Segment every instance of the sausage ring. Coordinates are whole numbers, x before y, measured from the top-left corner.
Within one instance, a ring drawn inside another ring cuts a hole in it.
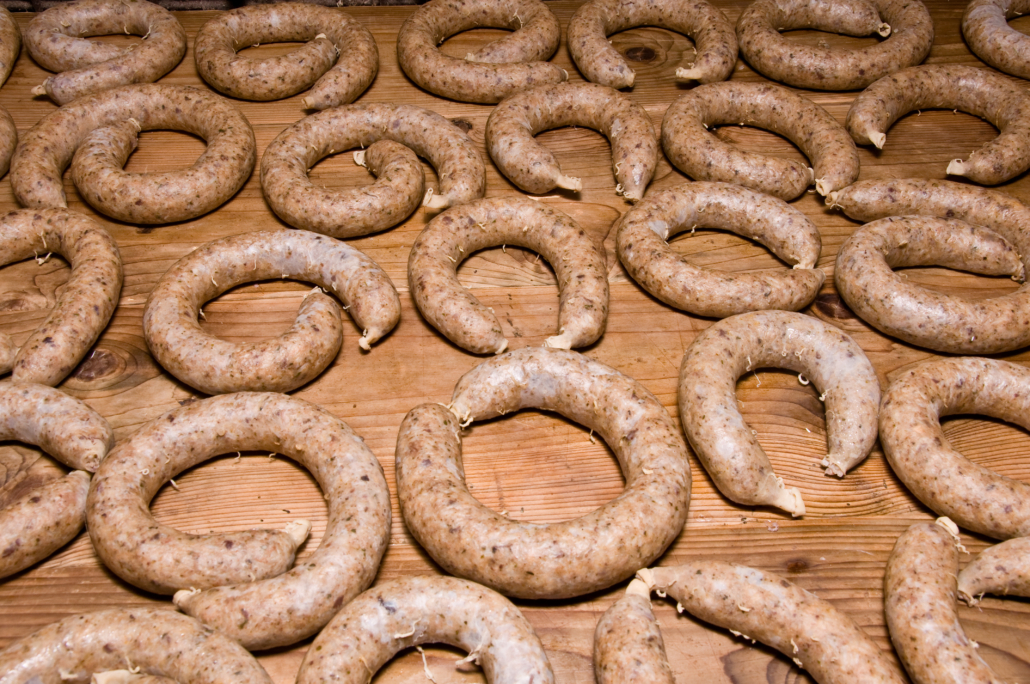
[[[169,11],[158,5],[144,0],[79,0],[57,5],[35,16],[24,32],[24,41],[31,57],[43,68],[59,73],[46,79],[43,84],[33,89],[33,95],[47,95],[60,105],[90,94],[133,83],[152,83],[171,71],[182,59],[186,51],[186,33],[180,23]],[[87,40],[82,37],[111,34],[132,34],[143,37],[142,43],[127,49],[101,42]]]
[[[516,606],[496,592],[472,582],[445,576],[423,576],[398,579],[380,584],[357,597],[341,610],[312,643],[300,668],[296,684],[311,684],[333,681],[343,684],[364,684],[398,651],[425,643],[442,642],[469,651],[469,656],[457,663],[473,662],[480,664],[489,684],[553,684],[554,678],[548,658],[533,628]]]
[[[1030,556],[1030,537],[1017,537],[987,548],[969,563],[958,575],[958,596],[971,605],[976,605],[983,594],[991,594],[1003,596],[1012,595],[1030,597],[1030,565],[1027,561]]]
[[[546,61],[558,48],[561,33],[558,20],[547,6],[538,0],[430,0],[409,16],[400,28],[397,38],[397,59],[406,75],[420,87],[438,96],[463,102],[496,103],[511,93],[535,84],[563,82],[569,76],[563,69]],[[436,47],[447,38],[460,32],[481,27],[508,29],[514,33],[462,59],[446,56]]]
[[[686,446],[665,408],[639,383],[613,369],[576,352],[541,348],[525,348],[484,362],[464,375],[457,383],[449,409],[438,404],[425,404],[410,411],[401,425],[396,450],[397,488],[401,511],[407,527],[427,552],[449,572],[490,586],[505,594],[525,598],[564,598],[578,596],[612,586],[661,555],[679,533],[686,519],[691,483]],[[626,491],[614,500],[580,519],[547,525],[521,523],[488,510],[469,493],[465,483],[461,451],[460,427],[529,407],[554,411],[599,433],[615,453],[626,480]]]
[[[408,275],[409,288],[419,310],[429,323],[455,344],[476,354],[501,353],[509,346],[495,314],[459,283],[456,274],[457,266],[472,253],[488,247],[509,244],[533,250],[542,255],[554,269],[560,289],[559,334],[545,339],[545,346],[566,349],[590,345],[603,335],[607,319],[609,294],[605,254],[570,217],[558,210],[527,198],[507,197],[478,200],[451,209],[434,218],[416,239],[409,256]]]
[[[271,393],[241,393],[215,397],[185,405],[147,424],[116,447],[95,475],[87,504],[87,526],[98,555],[111,570],[134,585],[159,593],[174,593],[177,607],[254,650],[292,644],[317,632],[339,608],[371,584],[387,544],[391,518],[388,491],[381,467],[360,436],[328,411],[298,399]],[[324,491],[329,505],[329,519],[320,547],[303,564],[284,573],[311,525],[305,521],[291,524],[287,531],[257,530],[230,534],[187,535],[155,522],[147,505],[165,481],[217,454],[255,449],[282,453],[307,468]]]
[[[731,75],[737,61],[737,42],[733,28],[721,10],[704,0],[677,0],[673,2],[613,0],[592,0],[579,7],[568,25],[567,40],[569,51],[577,67],[589,81],[617,89],[633,86],[635,73],[624,58],[609,43],[606,36],[638,26],[658,26],[690,37],[695,45],[696,56],[693,64],[676,69],[676,79],[684,81],[694,80],[704,83],[726,80]]]
[[[17,24],[7,9],[3,7],[0,13],[0,86],[6,81],[20,53],[21,45],[21,34]],[[6,173],[10,165],[10,160],[18,141],[17,131],[14,121],[5,108],[0,107],[0,178]]]
[[[739,18],[736,28],[740,51],[748,62],[763,75],[796,87],[818,90],[840,91],[862,89],[878,79],[905,67],[919,64],[929,55],[934,35],[933,21],[925,5],[917,0],[757,0],[746,8]],[[803,46],[784,38],[779,32],[795,29],[814,29],[855,36],[864,36],[876,33],[890,38],[868,48],[842,51],[828,48]]]
[[[247,100],[264,101],[283,99],[311,87],[303,102],[304,107],[320,110],[352,102],[368,88],[377,74],[379,62],[377,45],[371,33],[359,22],[340,9],[302,3],[282,2],[274,4],[239,7],[221,14],[205,23],[197,34],[194,45],[196,68],[202,79],[218,91],[230,96]],[[257,44],[293,41],[307,44],[281,57],[259,60],[238,56],[236,51]]]
[[[982,60],[999,71],[1023,78],[1030,78],[1030,39],[1008,25],[1007,20],[1018,16],[1026,10],[1025,3],[1015,0],[973,0],[967,6],[962,19],[962,32],[971,51]]]
[[[820,392],[825,405],[828,456],[821,463],[827,475],[845,476],[846,471],[866,458],[877,439],[877,413],[881,392],[875,371],[860,347],[845,332],[799,312],[761,311],[736,315],[713,324],[695,339],[685,353],[680,369],[678,399],[681,422],[687,438],[719,490],[732,501],[749,506],[768,505],[780,508],[797,517],[806,513],[799,489],[785,487],[737,407],[735,391],[737,379],[746,372],[765,367],[784,368],[806,375]]]
[[[557,187],[577,191],[582,189],[581,180],[563,174],[552,153],[533,138],[539,132],[559,127],[578,125],[594,129],[605,135],[611,143],[614,176],[617,182],[616,192],[632,202],[641,199],[658,163],[659,148],[651,121],[646,111],[624,94],[606,86],[589,83],[566,83],[534,87],[512,94],[493,109],[487,122],[486,143],[490,155],[503,174],[522,190],[539,195]]]
[[[304,231],[268,231],[247,233],[210,242],[180,259],[162,278],[149,297],[143,317],[144,334],[152,354],[164,368],[185,383],[211,395],[239,391],[290,391],[312,380],[337,356],[342,340],[341,312],[335,300],[317,289],[305,296],[293,327],[281,335],[260,343],[238,344],[223,341],[203,331],[196,319],[203,303],[242,283],[289,277],[314,283],[339,297],[357,325],[365,330],[358,345],[365,350],[395,327],[400,317],[400,300],[388,276],[364,253],[342,242]]]
[[[859,174],[859,159],[856,147],[843,127],[823,108],[807,98],[775,85],[766,83],[723,82],[697,87],[677,99],[668,109],[662,123],[662,145],[671,162],[684,173],[698,180],[732,182],[788,201],[800,195],[814,182],[819,193],[825,195],[856,182]],[[812,162],[814,169],[798,162],[747,152],[722,141],[709,130],[710,126],[739,123],[772,131],[794,142]]]

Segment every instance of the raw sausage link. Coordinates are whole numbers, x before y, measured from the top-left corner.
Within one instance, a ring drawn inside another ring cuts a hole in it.
[[[551,152],[535,141],[534,136],[541,131],[567,126],[580,125],[599,131],[611,142],[613,169],[617,183],[616,192],[632,202],[641,199],[657,165],[659,150],[653,127],[646,111],[625,95],[609,87],[590,83],[569,83],[532,87],[509,96],[491,112],[486,129],[486,143],[491,157],[505,176],[524,191],[537,194],[547,193],[556,187],[578,191],[582,188],[581,180],[564,175]]]
[[[798,310],[812,301],[825,280],[825,274],[815,267],[821,244],[818,229],[803,214],[781,200],[730,184],[697,182],[653,192],[624,215],[616,226],[618,255],[631,277],[651,294],[669,305],[699,315],[721,318],[756,309],[779,309]],[[778,258],[795,265],[793,269],[770,274],[728,273],[692,266],[686,258],[672,250],[665,242],[674,235],[698,227],[728,230],[766,245]]]
[[[186,51],[186,33],[177,19],[163,7],[143,0],[79,0],[69,3],[62,3],[36,15],[25,30],[24,41],[32,58],[45,69],[62,73],[49,77],[32,92],[36,95],[48,94],[60,106],[81,97],[119,86],[135,83],[152,83],[171,71],[182,59]],[[111,44],[85,40],[82,36],[129,34],[143,36],[142,42],[126,50]]]
[[[817,2],[794,0],[758,0],[747,7],[738,20],[736,30],[741,53],[756,70],[768,77],[796,87],[834,91],[862,89],[880,78],[905,67],[921,63],[929,55],[934,35],[933,21],[927,9],[920,0],[821,0]],[[800,45],[783,37],[779,32],[807,28],[858,36],[877,32],[890,38],[868,48],[846,51]]]
[[[120,443],[96,473],[87,505],[88,528],[95,548],[106,565],[124,579],[147,590],[166,593],[185,588],[219,587],[203,591],[179,591],[174,598],[176,606],[254,650],[292,644],[317,632],[342,606],[372,583],[387,544],[391,518],[388,490],[381,466],[361,438],[342,421],[320,407],[280,394],[240,393],[197,401],[157,418]],[[232,586],[218,586],[266,578],[287,569],[309,526],[305,520],[297,537],[271,530],[214,535],[187,535],[156,523],[146,507],[162,484],[180,472],[219,454],[254,449],[281,453],[307,468],[325,493],[330,515],[320,547],[305,562],[279,577]]]
[[[30,491],[23,497],[0,510],[0,578],[6,577],[26,568],[46,558],[77,536],[85,521],[86,498],[90,478],[87,472],[76,470],[63,477]]]
[[[969,461],[951,447],[941,430],[940,417],[958,414],[986,414],[1030,429],[1030,369],[1004,361],[969,357],[942,359],[917,364],[894,379],[884,395],[880,412],[880,437],[884,452],[895,472],[913,494],[938,514],[948,516],[964,528],[999,539],[1030,535],[1030,484],[1007,478]]]
[[[5,8],[0,8],[0,85],[6,82],[20,54],[22,39],[21,32],[17,23],[9,11]]]
[[[247,233],[210,242],[180,259],[160,280],[148,299],[143,319],[144,336],[155,359],[178,379],[209,394],[243,391],[290,391],[312,380],[336,357],[342,342],[341,314],[334,298],[315,290],[305,297],[293,327],[282,335],[263,342],[244,344],[229,343],[203,331],[197,319],[201,305],[239,284],[288,277],[313,283],[340,298],[358,327],[364,330],[358,345],[366,350],[396,326],[400,315],[400,300],[388,276],[367,255],[344,243],[306,231],[267,231]]]
[[[603,334],[607,319],[609,294],[604,253],[569,216],[547,205],[520,196],[477,200],[451,209],[434,218],[415,241],[409,256],[408,271],[409,288],[421,314],[451,341],[466,350],[480,354],[504,352],[508,345],[496,316],[457,281],[456,269],[463,260],[478,250],[508,244],[533,250],[544,256],[555,272],[560,290],[559,334],[545,339],[546,346],[566,349],[591,345]]]
[[[955,109],[986,119],[1000,131],[999,136],[972,153],[968,160],[954,159],[947,168],[947,174],[964,176],[981,185],[996,185],[1011,179],[1030,168],[1030,97],[1009,78],[986,69],[957,65],[926,65],[902,70],[874,83],[856,97],[847,115],[846,128],[856,143],[883,148],[886,138],[886,132],[895,121],[911,111],[934,108]]]
[[[271,684],[272,680],[254,657],[228,636],[206,627],[194,619],[169,610],[150,608],[122,608],[74,616],[52,624],[14,643],[0,654],[0,684],[64,684],[68,681],[88,682],[92,673],[136,668],[150,675],[161,675],[181,683],[198,684]]]
[[[967,5],[961,24],[963,35],[971,51],[983,61],[1000,71],[1026,79],[1030,77],[1030,38],[1009,26],[1007,21],[1030,11],[1030,3],[1026,0],[973,0]]]
[[[814,181],[819,194],[825,195],[856,182],[859,174],[859,159],[856,147],[843,127],[824,109],[807,98],[775,85],[766,83],[725,82],[697,87],[678,99],[668,109],[662,123],[662,145],[671,162],[684,173],[698,180],[733,182],[788,201],[797,197]],[[793,141],[812,162],[815,170],[797,162],[748,152],[720,140],[708,129],[717,125],[740,123],[770,130]]]
[[[539,348],[526,348],[486,361],[464,375],[456,384],[450,408],[427,403],[410,411],[401,426],[396,449],[398,497],[405,523],[417,540],[448,572],[488,585],[507,595],[528,598],[564,598],[578,596],[612,586],[662,554],[679,533],[686,519],[691,482],[686,446],[665,408],[639,383],[613,369],[576,352]],[[618,459],[627,484],[625,493],[580,519],[547,525],[521,523],[489,510],[468,493],[462,464],[460,426],[530,407],[554,411],[601,434]]]
[[[546,61],[557,49],[560,39],[560,26],[557,19],[546,5],[538,0],[432,0],[420,7],[406,19],[397,36],[397,59],[406,75],[420,87],[436,95],[463,102],[496,103],[511,93],[535,84],[563,82],[569,76],[563,69]],[[506,38],[507,46],[494,44],[463,60],[444,55],[437,46],[447,38],[460,32],[481,27],[501,28],[516,31],[518,38]],[[503,57],[521,57],[523,61],[516,63],[491,63]]]
[[[196,67],[200,76],[215,89],[230,96],[247,100],[264,101],[283,99],[313,86],[303,101],[304,107],[320,110],[352,102],[368,88],[377,74],[379,62],[377,46],[371,32],[343,10],[302,3],[283,2],[269,5],[253,5],[237,8],[221,14],[205,23],[197,34],[194,46]],[[259,43],[304,42],[308,44],[284,56],[259,60],[237,56],[236,51]]]
[[[679,80],[695,80],[704,83],[726,80],[731,75],[737,60],[737,40],[732,26],[720,10],[704,0],[676,0],[672,2],[656,0],[593,0],[580,6],[569,23],[567,37],[569,51],[577,67],[589,81],[617,89],[633,86],[635,73],[627,62],[609,42],[606,36],[639,26],[657,26],[686,35],[695,43],[696,58],[692,64],[677,69],[676,76]]]
[[[553,684],[554,678],[547,656],[534,630],[515,605],[494,591],[472,582],[445,576],[424,576],[403,578],[379,584],[351,601],[314,640],[300,668],[296,684],[311,684],[332,681],[342,684],[366,684],[374,674],[399,651],[424,643],[441,642],[469,651],[469,656],[456,663],[473,662],[481,666],[489,684]]]
[[[11,167],[11,184],[18,202],[27,207],[68,206],[61,177],[78,147],[94,129],[133,120],[143,131],[160,129],[181,130],[203,137],[208,147],[190,169],[166,173],[135,174],[122,171],[112,172],[110,160],[99,159],[103,177],[97,179],[96,190],[83,192],[83,197],[99,211],[119,220],[140,224],[163,223],[187,220],[211,211],[229,199],[248,180],[256,160],[256,147],[253,130],[239,109],[218,95],[190,87],[144,84],[110,89],[63,106],[45,117],[26,133],[16,150]],[[128,130],[123,126],[119,129],[124,136]],[[80,173],[91,173],[88,167]]]
[[[647,585],[639,579],[630,582],[625,594],[604,613],[596,626],[594,634],[593,659],[595,678],[598,684],[674,684],[674,676],[669,665],[660,627],[653,613]]]
[[[1003,596],[1012,595],[1030,597],[1030,537],[1018,537],[987,548],[969,563],[958,575],[958,592],[960,597],[971,605],[976,605],[983,594],[991,594]]]
[[[876,441],[880,388],[874,369],[860,347],[847,334],[812,317],[793,312],[761,311],[737,315],[717,322],[698,336],[687,350],[681,363],[678,398],[681,423],[690,443],[720,491],[731,500],[744,505],[772,505],[800,517],[806,511],[798,489],[785,487],[738,408],[735,392],[737,379],[746,372],[768,367],[789,369],[806,375],[818,389],[825,404],[828,455],[821,463],[827,474],[843,477],[847,470],[864,460]]]
[[[75,368],[103,331],[118,304],[123,278],[121,257],[114,240],[98,223],[83,215],[64,209],[26,209],[11,212],[1,217],[0,262],[9,263],[33,257],[42,258],[52,252],[60,253],[71,265],[71,274],[46,320],[30,336],[16,354],[6,354],[8,363],[0,363],[0,372],[11,371],[13,381],[57,385]],[[13,352],[15,348],[10,344],[8,351]]]
[[[0,177],[7,173],[10,166],[10,162],[18,142],[18,136],[17,129],[12,117],[6,109],[0,106]]]

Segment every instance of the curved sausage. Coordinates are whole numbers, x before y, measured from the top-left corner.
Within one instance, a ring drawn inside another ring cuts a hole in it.
[[[593,661],[596,684],[674,684],[674,676],[669,664],[660,627],[653,613],[649,596],[651,590],[642,580],[635,579],[630,582],[625,594],[604,613],[598,622],[594,632]]]
[[[317,632],[342,606],[372,583],[387,544],[391,518],[387,486],[381,466],[361,438],[342,421],[320,407],[285,395],[262,393],[239,393],[193,402],[153,420],[118,445],[95,475],[87,504],[87,524],[93,544],[104,563],[123,579],[149,591],[174,594],[176,606],[254,650],[292,644]],[[275,451],[297,461],[311,472],[328,499],[329,518],[320,547],[304,563],[283,574],[310,526],[305,520],[286,531],[256,530],[230,534],[188,535],[156,523],[147,506],[162,484],[182,471],[219,454],[252,449]]]
[[[472,582],[445,576],[423,576],[404,578],[382,583],[360,595],[341,610],[312,643],[300,668],[296,684],[311,684],[333,681],[343,684],[364,684],[398,651],[425,643],[441,642],[469,651],[469,656],[457,663],[473,661],[481,666],[489,684],[553,684],[554,678],[548,658],[533,628],[515,605],[494,591]]]
[[[580,179],[564,175],[551,152],[535,141],[534,136],[541,131],[567,126],[579,125],[594,129],[605,135],[611,143],[613,170],[617,183],[616,192],[632,202],[641,199],[654,173],[659,153],[653,127],[646,111],[624,94],[606,86],[588,83],[567,83],[532,87],[510,95],[491,112],[486,129],[486,143],[491,157],[505,176],[524,191],[541,195],[557,187],[580,192],[582,185]]]
[[[612,586],[662,554],[679,533],[686,519],[691,482],[685,444],[666,410],[648,390],[629,377],[575,352],[542,348],[526,348],[482,362],[457,381],[450,407],[426,403],[409,412],[400,428],[396,452],[398,497],[405,524],[422,546],[446,571],[488,585],[507,595],[525,598],[564,598],[578,596]],[[626,481],[626,492],[597,510],[575,520],[547,525],[521,523],[487,509],[469,493],[463,477],[460,429],[474,421],[488,419],[528,407],[554,411],[599,433],[617,456]]]
[[[148,298],[143,318],[143,329],[149,348],[162,367],[187,384],[209,394],[243,391],[290,391],[312,380],[337,356],[342,340],[341,313],[333,297],[316,290],[305,296],[294,325],[282,335],[260,343],[238,344],[221,340],[202,330],[197,318],[201,305],[241,283],[289,277],[313,283],[340,298],[363,333],[358,345],[366,350],[395,327],[400,317],[400,300],[388,276],[364,253],[344,243],[305,231],[269,231],[245,233],[210,242],[182,258],[163,276]]]
[[[511,244],[536,251],[545,258],[555,271],[560,291],[559,334],[545,339],[545,346],[567,349],[586,346],[600,338],[606,326],[609,294],[604,253],[569,216],[547,205],[520,196],[477,200],[448,210],[433,219],[416,240],[409,255],[408,270],[409,289],[421,314],[453,343],[473,353],[502,353],[508,345],[495,314],[481,303],[457,281],[456,269],[463,260],[476,251],[493,246]]]
[[[1021,15],[1030,10],[1030,4],[1023,0],[972,0],[967,6],[961,22],[962,33],[971,51],[982,60],[999,71],[1023,78],[1030,78],[1030,38],[1009,26],[1007,20]]]
[[[737,315],[717,322],[698,336],[686,351],[680,369],[678,399],[681,423],[690,443],[720,491],[731,500],[744,505],[772,505],[799,517],[806,512],[799,489],[785,487],[738,409],[735,391],[737,379],[746,372],[765,367],[784,368],[804,374],[818,389],[825,404],[828,455],[821,463],[827,474],[843,477],[848,470],[866,458],[877,438],[877,411],[880,399],[879,384],[874,369],[860,347],[847,334],[812,317],[793,312],[761,311]]]
[[[632,87],[636,74],[624,58],[609,43],[607,36],[638,26],[657,26],[688,36],[695,44],[696,57],[693,63],[677,69],[676,78],[683,81],[694,80],[703,83],[727,80],[731,75],[737,61],[737,42],[733,28],[722,11],[704,0],[684,0],[666,1],[592,0],[579,7],[568,25],[567,40],[569,51],[577,67],[589,81],[617,89]]]
[[[10,162],[16,148],[18,141],[18,136],[17,129],[12,117],[6,109],[0,106],[0,177],[7,173],[10,166]]]
[[[699,315],[721,318],[756,309],[801,309],[814,299],[825,279],[824,273],[816,267],[821,245],[818,229],[803,214],[781,200],[732,184],[695,182],[651,193],[623,216],[616,226],[618,255],[631,277],[651,294],[669,305]],[[783,260],[794,265],[793,269],[767,273],[727,273],[694,266],[683,256],[672,250],[666,242],[670,237],[697,227],[724,229],[757,241]]]
[[[6,82],[20,54],[22,41],[22,36],[18,25],[8,9],[4,8],[0,12],[0,85]]]
[[[976,556],[958,575],[958,596],[971,605],[976,605],[983,594],[992,594],[1002,596],[1012,595],[1030,597],[1030,537],[1019,537],[989,547]]]
[[[46,94],[61,106],[80,97],[127,84],[155,82],[176,67],[186,53],[186,33],[178,20],[163,7],[145,0],[78,0],[59,4],[35,16],[24,32],[24,41],[33,60],[49,71],[62,72],[48,78],[33,90],[34,95]],[[143,42],[126,49],[107,43],[85,40],[84,36],[131,34],[141,36]]]

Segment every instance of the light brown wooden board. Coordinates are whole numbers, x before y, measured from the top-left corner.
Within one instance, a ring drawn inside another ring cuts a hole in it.
[[[849,613],[888,652],[881,588],[884,565],[896,538],[909,524],[934,517],[894,478],[879,449],[843,480],[826,477],[818,463],[825,450],[823,411],[816,392],[786,372],[751,373],[738,384],[743,410],[780,475],[803,491],[809,513],[803,520],[732,504],[716,492],[699,463],[693,459],[693,496],[687,528],[659,563],[668,565],[698,557],[740,562],[783,574]],[[446,402],[457,378],[482,360],[459,350],[421,320],[408,294],[405,268],[410,245],[431,216],[422,210],[395,230],[351,241],[384,266],[402,295],[402,320],[396,331],[366,355],[357,349],[358,332],[348,321],[343,351],[326,373],[294,394],[325,406],[362,434],[385,468],[394,502],[391,542],[377,580],[440,571],[406,532],[395,502],[393,453],[398,426],[407,410],[424,401]],[[121,439],[146,422],[198,394],[161,371],[148,354],[140,326],[145,298],[168,266],[201,243],[245,231],[284,227],[264,204],[257,173],[231,201],[207,217],[177,225],[142,228],[107,220],[82,203],[67,180],[71,208],[97,217],[114,235],[125,259],[125,282],[119,309],[90,358],[60,387],[102,412]],[[465,440],[465,462],[472,491],[488,506],[529,522],[576,518],[618,494],[623,482],[611,452],[582,428],[554,415],[528,411],[473,427]],[[562,129],[539,136],[555,151],[566,173],[584,178],[582,195],[554,194],[541,199],[570,214],[607,246],[612,286],[611,313],[605,337],[585,352],[647,385],[674,417],[678,368],[684,349],[711,321],[686,315],[658,303],[628,279],[615,258],[609,227],[629,206],[614,194],[608,144],[601,135],[585,129]],[[312,478],[288,460],[257,457],[222,458],[187,473],[156,497],[153,508],[160,521],[188,531],[236,530],[310,517],[315,529],[301,557],[316,547],[325,524],[326,507]],[[0,646],[70,614],[118,606],[171,603],[128,586],[101,567],[84,533],[54,557],[0,584]],[[472,257],[460,268],[460,280],[498,314],[513,349],[540,343],[556,329],[557,288],[550,267],[522,249],[489,250]],[[787,658],[676,614],[673,605],[655,603],[678,681],[753,683],[809,681]],[[948,160],[964,155],[996,134],[980,119],[947,111],[908,116],[892,128],[883,152],[861,149],[862,179],[908,177],[942,178]],[[538,630],[561,684],[593,682],[591,659],[593,625],[625,585],[595,595],[559,602],[517,601]],[[374,34],[381,52],[380,74],[361,102],[401,102],[424,106],[463,123],[484,154],[483,131],[491,106],[447,102],[418,89],[399,71],[394,50],[396,31],[413,7],[349,8]],[[288,328],[308,284],[264,283],[236,289],[205,306],[207,328],[232,340],[254,339]],[[1030,603],[987,599],[980,609],[960,609],[968,633],[1005,681],[1030,683]],[[693,55],[690,40],[662,29],[642,28],[611,37],[617,48],[643,57],[631,96],[647,109],[657,128],[669,103],[686,90],[672,80],[676,66]],[[0,269],[0,328],[21,341],[42,318],[68,273],[59,259],[40,265],[30,261]],[[956,446],[975,460],[1010,476],[1030,480],[1027,432],[995,421],[963,418],[946,422],[946,433]],[[843,328],[867,351],[883,383],[895,372],[932,354],[884,337],[857,319],[837,299],[830,280],[808,313]],[[703,230],[674,242],[703,265],[735,271],[780,267],[761,247],[734,236]],[[177,132],[146,132],[127,168],[162,171],[189,164],[203,148],[202,141]],[[24,53],[0,96],[23,133],[56,105],[28,94],[47,75]],[[962,43],[959,27],[964,2],[929,2],[937,34],[929,62],[981,65]],[[838,248],[858,224],[828,209],[811,193],[792,203],[819,226],[824,243],[819,265],[830,275]],[[26,483],[53,477],[54,465],[30,449],[0,453],[0,502]],[[255,128],[259,150],[304,113],[298,96],[275,103],[237,102]],[[931,269],[910,269],[909,278],[951,292],[984,298],[1014,289],[1012,282]],[[317,164],[311,176],[327,186],[357,186],[371,179],[343,153]],[[719,134],[750,149],[800,159],[796,148],[774,135],[748,128],[724,127]],[[191,52],[163,82],[204,87],[193,65],[192,38],[212,13],[178,13],[190,37]],[[307,645],[303,644],[259,656],[277,684],[293,681]],[[429,648],[428,662],[438,682],[483,682],[480,672],[457,673],[450,662],[461,656],[446,648]],[[376,679],[380,682],[426,682],[419,656],[409,652],[393,661]],[[485,28],[450,39],[443,50],[458,57],[501,33]],[[842,122],[854,93],[807,93]],[[853,46],[870,40],[796,31],[794,40]],[[488,164],[488,196],[519,193]],[[662,159],[654,187],[685,181]],[[578,2],[549,2],[565,28]],[[0,182],[0,211],[17,208],[7,178]],[[1004,189],[1030,201],[1030,182],[1022,176]],[[733,79],[763,80],[740,60]],[[579,79],[563,44],[554,60]],[[746,2],[719,2],[733,22]],[[990,540],[963,535],[971,553],[986,547]],[[1004,356],[1026,364],[1030,357],[1024,352]],[[280,53],[285,47],[262,46],[254,52]]]

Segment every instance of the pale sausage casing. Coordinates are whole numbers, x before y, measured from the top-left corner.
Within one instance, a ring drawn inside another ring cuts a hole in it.
[[[967,5],[962,21],[962,33],[970,50],[986,63],[1002,72],[1023,78],[1030,78],[1030,38],[1008,25],[1007,20],[1017,17],[1027,12],[1030,6],[1025,0],[974,0]]]
[[[10,12],[5,8],[0,8],[0,65],[0,86],[6,81],[20,53],[21,45],[21,32]],[[12,118],[5,108],[0,107],[0,176],[6,173],[10,164],[10,160],[18,141],[17,130]]]
[[[958,575],[958,590],[960,598],[974,606],[984,594],[1003,596],[1012,595],[1026,597],[1030,597],[1030,543],[1030,537],[1018,537],[989,547],[976,556]]]

